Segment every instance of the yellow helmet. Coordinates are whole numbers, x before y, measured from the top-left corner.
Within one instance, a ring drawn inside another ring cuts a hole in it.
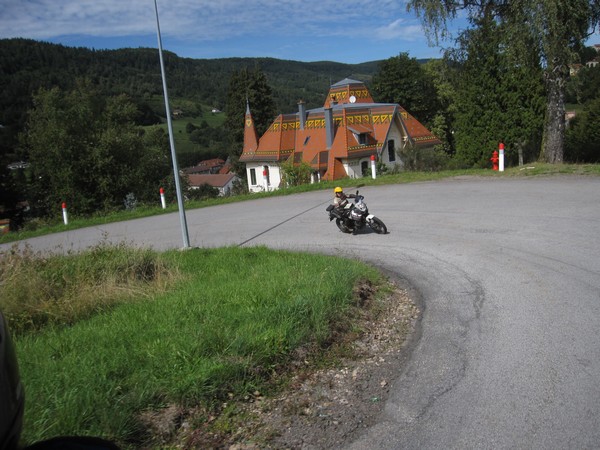
[[[343,192],[343,191],[342,187],[338,187],[340,186],[336,187],[335,186],[334,193],[339,193]]]

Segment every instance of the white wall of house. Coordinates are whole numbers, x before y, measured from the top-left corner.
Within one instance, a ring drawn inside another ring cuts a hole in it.
[[[359,159],[346,160],[342,160],[342,163],[347,173],[350,178],[361,178],[363,175],[362,167],[366,164],[367,171],[370,175],[371,165],[370,157],[364,157]]]
[[[378,160],[386,165],[390,169],[397,165],[403,166],[403,164],[397,152],[404,144],[403,138],[398,130],[394,128],[390,133],[386,142],[378,158]],[[366,176],[371,176],[371,162],[370,157],[365,157],[358,159],[346,160],[342,160],[342,163],[347,173],[350,178],[359,178],[363,177],[363,172],[366,173]],[[366,172],[362,171],[364,166]]]
[[[262,162],[251,162],[246,164],[246,168],[248,184],[248,188],[250,192],[263,192],[278,189],[281,182],[281,173],[280,168],[277,164]],[[266,182],[263,173],[266,167],[268,178]]]
[[[230,194],[233,188],[234,184],[239,178],[237,177],[238,176],[234,177],[225,185],[221,187],[218,187],[219,191],[219,196],[225,196]]]
[[[382,150],[381,155],[381,161],[386,164],[390,168],[397,164],[401,164],[400,158],[397,152],[400,149],[405,145],[404,137],[400,131],[397,126],[392,126],[388,134],[386,142]]]

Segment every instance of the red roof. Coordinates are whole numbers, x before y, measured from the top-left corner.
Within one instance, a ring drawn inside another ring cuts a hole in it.
[[[225,187],[234,177],[235,179],[235,174],[192,174],[188,176],[189,183],[191,187],[198,187],[204,184],[207,184],[213,187],[220,188]]]
[[[369,91],[362,82],[346,79],[331,86],[323,108],[305,111],[305,117],[301,118],[299,113],[293,114],[280,114],[254,146],[253,127],[247,126],[243,151],[239,161],[285,161],[291,158],[294,162],[304,161],[310,164],[315,170],[326,171],[324,178],[333,180],[347,176],[340,159],[360,158],[380,153],[383,149],[391,127],[394,123],[406,134],[409,142],[417,146],[428,146],[442,143],[431,132],[399,105],[374,103]],[[328,148],[326,125],[326,114],[329,110],[333,121],[333,141]]]

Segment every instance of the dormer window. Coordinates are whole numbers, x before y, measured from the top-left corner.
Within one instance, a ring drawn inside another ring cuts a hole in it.
[[[356,124],[348,127],[349,131],[351,131],[356,141],[360,145],[367,145],[370,141],[370,136],[373,130],[365,126],[358,124],[357,126]]]
[[[366,145],[368,140],[368,136],[367,133],[353,133],[354,136],[356,140],[359,145]]]

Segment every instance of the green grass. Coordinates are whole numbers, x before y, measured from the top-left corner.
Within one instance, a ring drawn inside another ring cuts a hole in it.
[[[160,272],[178,274],[168,290],[141,298],[119,298],[111,306],[63,324],[58,321],[17,333],[15,338],[22,376],[27,395],[24,436],[26,442],[67,434],[103,436],[136,447],[147,433],[138,420],[142,411],[172,404],[208,407],[225,398],[238,398],[257,390],[265,392],[271,374],[284,366],[298,347],[325,348],[330,342],[333,331],[349,325],[353,303],[352,289],[357,280],[367,278],[379,282],[380,274],[358,262],[325,256],[276,251],[260,247],[249,249],[229,248],[205,250],[173,251],[153,256],[152,261],[160,260]],[[43,266],[58,279],[69,277],[80,266],[101,266],[123,271],[113,262],[131,258],[121,254],[128,249],[105,249],[103,255],[95,257],[103,263],[90,264],[93,254],[47,258]],[[81,277],[78,286],[84,286],[84,277],[101,292],[103,285],[92,282],[97,276]],[[67,309],[70,301],[55,300]],[[31,281],[26,278],[21,281],[27,285]]]

